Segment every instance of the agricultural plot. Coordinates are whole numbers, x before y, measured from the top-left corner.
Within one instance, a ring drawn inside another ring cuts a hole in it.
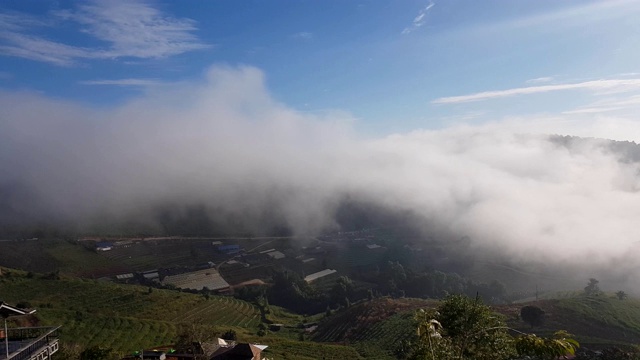
[[[126,272],[135,271],[142,271],[159,268],[169,268],[179,266],[185,266],[190,267],[200,263],[205,263],[211,261],[217,263],[227,259],[229,256],[217,252],[215,247],[211,242],[197,239],[169,239],[171,240],[151,241],[142,241],[134,242],[125,246],[115,246],[112,250],[101,252],[98,254],[127,269]]]
[[[407,320],[403,317],[405,313],[411,316],[414,309],[431,307],[433,303],[420,299],[395,299],[383,298],[372,301],[359,304],[343,310],[322,321],[313,337],[313,340],[324,342],[354,342],[372,340],[378,339],[379,334],[385,334],[396,340],[396,337],[388,333],[394,331],[394,329],[400,329],[401,325],[382,324],[396,315],[403,315],[394,319],[394,324],[401,320]]]
[[[82,315],[77,317],[73,312],[47,309],[42,309],[40,317],[46,319],[46,323],[53,325],[63,325],[60,331],[61,341],[68,343],[78,343],[87,346],[99,345],[112,348],[118,351],[129,352],[140,348],[170,343],[175,340],[177,332],[177,324],[165,321],[160,321],[122,317]]]
[[[71,279],[51,280],[13,276],[9,278],[0,278],[0,297],[4,300],[13,303],[28,301],[39,310],[38,316],[45,324],[63,324],[63,339],[84,344],[110,343],[116,349],[130,351],[142,345],[149,346],[170,342],[175,339],[176,327],[183,323],[193,323],[215,327],[219,329],[232,328],[255,329],[260,321],[260,312],[252,304],[230,297],[210,296],[207,300],[204,296],[173,291],[153,289],[130,285],[119,285],[100,281]]]
[[[103,276],[103,274],[116,273],[125,269],[121,265],[97,254],[81,245],[63,240],[45,239],[47,240],[0,242],[0,264],[8,267],[30,271],[44,273],[58,271],[79,276]]]
[[[267,336],[269,337],[249,339],[249,341],[253,341],[270,345],[264,354],[270,358],[279,359],[302,360],[316,360],[320,359],[329,360],[342,360],[346,359],[355,360],[363,359],[354,348],[346,346],[331,344],[324,344],[305,341],[304,342],[284,339],[279,337]]]
[[[383,298],[369,302],[358,304],[335,314],[321,322],[312,339],[316,341],[347,344],[353,346],[364,358],[387,359],[395,358],[393,353],[395,349],[402,340],[411,338],[415,331],[415,325],[413,319],[414,310],[421,308],[427,308],[432,306],[432,302],[419,299],[395,299]]]

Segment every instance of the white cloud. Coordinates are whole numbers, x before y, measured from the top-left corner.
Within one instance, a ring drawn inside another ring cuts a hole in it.
[[[86,85],[102,85],[125,86],[152,86],[161,84],[163,83],[156,79],[145,79],[129,78],[127,79],[103,80],[93,80],[79,81],[79,84]]]
[[[611,1],[577,2],[574,5],[562,6],[555,10],[510,19],[503,21],[485,23],[470,30],[476,33],[488,31],[491,32],[507,32],[522,29],[547,26],[560,27],[571,27],[578,26],[582,28],[591,24],[605,21],[614,22],[618,19],[631,16],[633,18],[640,10],[639,4],[637,0],[609,0]]]
[[[609,113],[623,110],[628,112],[630,110],[640,108],[640,94],[634,94],[629,96],[622,96],[600,100],[579,108],[563,112],[563,114],[586,114],[605,113]]]
[[[76,11],[58,12],[59,16],[65,19],[69,19],[83,25],[82,31],[110,44],[108,49],[98,54],[99,57],[127,57],[150,58],[164,57],[209,47],[210,46],[200,42],[192,32],[198,29],[194,20],[183,18],[179,19],[166,16],[145,2],[124,0],[118,1],[96,1],[80,5]]]
[[[189,19],[168,17],[145,2],[117,0],[111,1],[94,1],[82,3],[74,10],[62,10],[53,13],[58,21],[76,22],[80,27],[80,31],[107,44],[106,46],[92,47],[80,47],[48,39],[36,32],[43,27],[55,26],[54,22],[45,22],[25,14],[0,14],[0,25],[0,45],[0,54],[13,56],[65,66],[73,64],[81,59],[113,59],[123,57],[131,57],[144,59],[166,57],[186,52],[211,47],[198,39],[193,33],[197,29],[195,21]]]
[[[263,75],[258,69],[213,67],[202,80],[159,87],[130,102],[110,109],[92,109],[76,104],[32,94],[0,92],[0,168],[11,170],[0,173],[0,184],[26,184],[42,196],[32,212],[48,207],[75,220],[105,214],[142,219],[152,205],[169,201],[176,206],[201,203],[247,219],[258,219],[272,213],[301,234],[332,228],[336,204],[345,193],[385,208],[411,212],[428,223],[459,235],[469,235],[477,246],[497,246],[520,257],[536,256],[580,262],[596,253],[608,260],[625,253],[637,239],[634,235],[640,213],[640,183],[637,176],[638,164],[625,162],[594,139],[578,145],[561,146],[548,140],[549,133],[615,137],[640,136],[639,123],[626,119],[595,117],[536,117],[507,119],[479,126],[460,125],[441,130],[421,131],[365,140],[351,134],[348,116],[326,113],[321,116],[294,111],[273,100],[266,88]]]
[[[552,81],[555,79],[552,77],[540,77],[538,78],[530,79],[525,82],[527,83],[534,84],[547,83]]]
[[[425,17],[428,11],[435,6],[434,2],[430,1],[430,2],[425,8],[421,9],[416,17],[415,17],[410,26],[404,28],[402,32],[400,33],[404,34],[408,34],[416,30],[422,26],[423,26],[426,20]]]
[[[587,90],[610,93],[631,91],[640,89],[640,79],[611,79],[607,80],[597,80],[578,83],[566,84],[549,85],[526,87],[509,89],[505,90],[481,92],[467,95],[437,98],[431,102],[434,104],[452,104],[487,100],[522,95],[536,94],[556,91],[575,90]]]

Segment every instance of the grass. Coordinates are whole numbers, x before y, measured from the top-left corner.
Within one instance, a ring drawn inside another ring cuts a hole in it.
[[[268,344],[269,348],[265,351],[265,356],[276,359],[305,360],[316,360],[320,359],[329,360],[335,360],[352,359],[354,360],[363,359],[355,348],[341,345],[316,343],[311,341],[296,341],[273,336],[266,336],[268,337],[250,339],[248,340],[264,344]]]
[[[89,276],[110,271],[117,273],[122,267],[118,263],[99,255],[83,246],[63,240],[51,240],[0,242],[0,263],[8,267],[43,273],[56,271],[81,276]]]
[[[111,346],[117,350],[128,351],[165,343],[170,343],[175,339],[176,329],[181,323],[194,323],[214,326],[222,331],[228,328],[238,328],[250,332],[255,331],[260,321],[259,311],[252,304],[229,297],[210,296],[207,300],[204,296],[174,291],[154,289],[150,292],[145,286],[121,285],[92,280],[65,278],[58,280],[49,280],[36,277],[15,276],[0,278],[0,298],[10,303],[27,301],[38,310],[38,316],[43,323],[51,325],[58,324],[63,325],[62,340],[77,342],[87,345],[100,344]]]
[[[554,299],[547,299],[529,303],[540,307],[546,312],[544,325],[539,328],[532,329],[517,318],[518,310],[526,304],[518,304],[497,307],[496,309],[507,316],[509,325],[517,329],[542,335],[551,335],[555,330],[563,329],[575,335],[577,340],[584,346],[621,345],[627,345],[631,346],[640,342],[640,300],[636,299],[619,300],[611,295],[589,296],[575,295],[578,293],[563,292],[560,298]]]
[[[335,343],[348,344],[355,347],[361,356],[366,358],[385,359],[392,359],[394,350],[403,339],[410,338],[415,331],[415,325],[413,319],[414,310],[433,306],[433,302],[420,299],[400,299],[380,298],[373,301],[364,302],[339,311],[321,322],[316,332],[312,338],[316,341]]]
[[[260,321],[260,313],[254,305],[231,297],[211,296],[207,299],[201,295],[168,290],[152,289],[140,286],[115,284],[109,282],[75,278],[63,276],[60,280],[43,279],[39,274],[28,278],[26,272],[11,270],[8,276],[5,268],[4,276],[0,277],[0,299],[10,303],[27,301],[38,310],[37,317],[41,325],[61,325],[60,337],[63,343],[76,343],[86,347],[96,345],[109,347],[122,354],[127,354],[139,349],[174,343],[181,325],[194,323],[203,328],[214,326],[220,333],[230,329],[236,330],[240,341],[249,341],[268,345],[267,355],[279,359],[304,360],[316,359],[362,359],[355,348],[346,346],[297,340],[301,329],[288,329],[281,334],[270,332],[265,338],[256,335]],[[314,319],[288,313],[284,309],[272,307],[272,318],[291,324]]]

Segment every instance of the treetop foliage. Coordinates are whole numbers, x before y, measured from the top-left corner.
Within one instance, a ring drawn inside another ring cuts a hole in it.
[[[542,338],[532,334],[522,334],[515,337],[509,334],[509,330],[516,331],[507,327],[503,319],[480,301],[478,297],[474,299],[459,295],[448,296],[435,310],[421,310],[416,313],[417,327],[417,338],[409,358],[415,360],[504,360],[522,357],[539,360],[556,359],[560,356],[573,355],[579,344],[565,331],[557,331],[552,338]]]

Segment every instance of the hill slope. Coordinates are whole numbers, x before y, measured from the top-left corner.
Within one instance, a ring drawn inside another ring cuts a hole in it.
[[[583,346],[624,345],[633,345],[640,342],[640,300],[636,299],[619,300],[611,296],[603,295],[591,297],[580,296],[558,299],[544,300],[523,304],[499,306],[495,309],[505,315],[510,326],[520,330],[547,335],[558,329],[563,329],[575,335]],[[520,308],[526,305],[536,305],[545,311],[545,322],[542,327],[532,329],[518,318]]]
[[[37,321],[43,325],[62,325],[60,336],[63,343],[77,343],[83,346],[99,345],[112,348],[122,353],[174,342],[181,324],[194,324],[203,329],[214,327],[219,331],[230,329],[237,330],[240,341],[252,341],[270,345],[267,354],[277,355],[281,358],[302,360],[315,359],[319,353],[326,359],[361,359],[355,349],[346,346],[322,344],[311,342],[303,342],[272,334],[262,338],[256,335],[260,321],[260,312],[254,305],[229,297],[200,295],[167,290],[151,289],[139,286],[114,284],[108,282],[74,278],[46,279],[39,275],[30,276],[20,271],[3,269],[4,276],[0,276],[0,299],[10,303],[27,302],[37,310]]]

